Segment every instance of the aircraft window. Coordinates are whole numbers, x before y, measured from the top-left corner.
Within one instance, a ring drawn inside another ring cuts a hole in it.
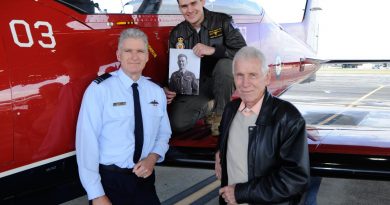
[[[95,7],[99,5],[95,4],[94,3],[94,2],[90,0],[57,0],[60,2],[82,13],[91,14],[89,13],[94,13]]]
[[[130,14],[181,14],[178,7],[177,0],[110,0],[112,1],[104,0],[56,0],[72,8],[77,10],[82,13],[93,14],[110,14],[108,13],[117,14],[121,13]],[[261,8],[259,4],[254,0],[207,0],[205,7],[213,11],[222,12],[230,14],[236,14],[257,15],[261,14]]]
[[[276,22],[279,23],[293,23],[300,22],[303,20],[305,7],[306,5],[306,0],[257,0],[257,1],[264,9],[267,13],[268,16]]]
[[[261,13],[262,9],[258,3],[255,2],[258,0],[206,0],[206,2],[205,7],[208,9],[213,11],[226,13],[231,14],[256,15],[262,14]],[[181,14],[179,9],[178,7],[177,0],[162,0],[163,2],[158,12],[158,14]]]
[[[206,3],[205,7],[208,9],[213,11],[226,13],[231,14],[252,15],[260,15],[262,10],[260,6],[256,1],[257,0],[207,0]]]
[[[180,14],[177,4],[176,0],[114,0],[109,1],[107,0],[56,0],[82,13],[93,14],[119,14],[123,13],[128,14]],[[163,8],[160,7],[163,5]]]

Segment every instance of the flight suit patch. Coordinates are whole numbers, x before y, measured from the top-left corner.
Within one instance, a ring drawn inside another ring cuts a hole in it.
[[[223,35],[222,32],[222,28],[215,28],[217,29],[213,29],[208,32],[210,40],[211,39],[221,37]]]
[[[185,49],[184,40],[184,38],[183,37],[179,37],[177,40],[176,47],[178,49]]]

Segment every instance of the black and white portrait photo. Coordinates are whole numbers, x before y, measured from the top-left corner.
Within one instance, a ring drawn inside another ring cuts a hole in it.
[[[191,49],[170,49],[169,74],[169,88],[174,91],[178,94],[185,95],[198,95],[199,91],[199,86],[200,64],[200,58],[195,55]]]

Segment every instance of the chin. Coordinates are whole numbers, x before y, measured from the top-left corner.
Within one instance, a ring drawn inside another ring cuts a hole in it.
[[[246,104],[246,103],[254,101],[252,100],[254,99],[243,97],[241,97],[242,101]]]
[[[189,18],[186,20],[192,24],[197,22],[199,20],[195,17],[190,17],[192,18]]]
[[[187,21],[191,24],[195,24],[193,23],[197,22],[191,19],[187,19]]]

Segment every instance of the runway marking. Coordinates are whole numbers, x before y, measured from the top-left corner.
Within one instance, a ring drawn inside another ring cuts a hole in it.
[[[191,203],[191,205],[203,205],[211,201],[215,198],[219,197],[219,188],[221,187],[218,187],[216,188],[212,191],[195,201],[196,202]]]
[[[212,183],[208,185],[196,192],[195,192],[189,196],[180,201],[174,204],[177,205],[186,205],[190,204],[195,201],[199,199],[203,196],[207,194],[215,189],[220,186],[220,182],[221,181],[217,180]]]
[[[323,125],[329,122],[337,117],[341,114],[344,113],[344,112],[352,107],[356,106],[358,102],[359,102],[363,100],[374,93],[381,89],[385,87],[386,86],[382,85],[380,86],[374,90],[367,94],[357,100],[353,102],[345,108],[336,114],[335,114],[328,118],[318,124],[319,125]]]
[[[192,202],[195,204],[200,201],[204,201],[204,199],[209,198],[210,190],[209,192],[204,194],[199,194],[205,192],[205,187],[208,187],[208,189],[211,189],[216,186],[212,183],[218,182],[216,177],[217,176],[213,175],[209,177],[196,184],[185,190],[171,197],[163,202],[162,201],[162,205],[164,205],[183,204],[184,199],[185,200],[189,200],[186,198],[195,198],[192,200],[197,200]],[[194,197],[195,194],[199,195],[199,197]],[[219,185],[217,185],[217,187],[213,190],[217,189]],[[213,184],[212,186],[209,185]],[[217,194],[218,196],[218,191]],[[211,197],[214,198],[216,197]]]

